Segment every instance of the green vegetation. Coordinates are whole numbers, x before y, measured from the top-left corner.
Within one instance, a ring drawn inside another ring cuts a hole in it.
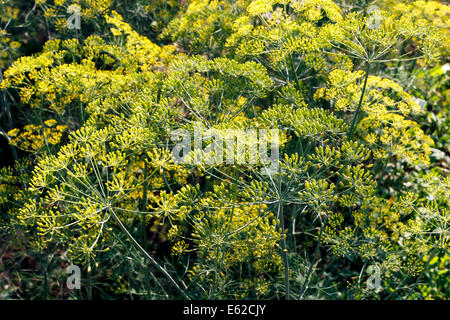
[[[437,1],[269,0],[147,0],[124,1],[102,0],[39,0],[29,5],[17,0],[0,0],[0,299],[448,299],[450,174],[448,64],[450,45],[448,22],[450,6]],[[218,162],[217,141],[239,141],[230,151],[242,161]],[[194,140],[183,153],[185,161],[177,161],[175,152],[183,135],[194,139],[197,131],[207,137],[198,146]],[[68,289],[66,268],[72,264],[81,267],[81,289]],[[252,159],[251,146],[257,146],[275,162]],[[239,142],[245,141],[248,149],[240,149]]]

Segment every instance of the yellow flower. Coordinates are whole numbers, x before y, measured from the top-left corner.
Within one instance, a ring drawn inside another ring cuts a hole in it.
[[[16,49],[20,47],[20,43],[16,41],[11,41],[13,42],[9,42],[11,43],[9,44],[11,48]]]
[[[188,245],[183,241],[185,240],[182,240],[175,243],[172,248],[172,255],[180,255],[184,253],[188,247]]]
[[[44,124],[49,127],[52,127],[57,124],[57,121],[53,119],[50,119],[46,121],[45,120]]]
[[[16,128],[11,130],[7,133],[8,135],[8,136],[12,137],[16,137],[20,131],[20,130]]]

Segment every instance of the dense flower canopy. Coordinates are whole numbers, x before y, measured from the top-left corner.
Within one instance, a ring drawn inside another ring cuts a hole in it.
[[[25,8],[13,0],[3,0],[0,16],[0,58],[2,105],[0,116],[0,136],[9,146],[0,152],[14,161],[0,163],[0,223],[8,227],[4,237],[12,241],[11,229],[38,256],[58,255],[66,262],[82,265],[99,282],[111,283],[104,297],[143,296],[150,298],[234,299],[329,298],[341,299],[448,298],[447,283],[441,279],[448,272],[450,179],[448,174],[449,154],[448,92],[449,6],[437,1],[376,1],[328,0],[137,0],[129,6],[110,0],[38,0],[33,8]],[[179,146],[180,131],[190,142],[185,157],[202,161],[176,161],[174,152]],[[218,143],[235,141],[225,163],[219,161]],[[8,21],[19,26],[21,19],[38,27],[21,33],[11,30]],[[29,49],[31,32],[44,37],[37,50]],[[259,146],[259,156],[252,160],[251,146]],[[80,28],[72,28],[72,19],[80,19]],[[195,139],[198,131],[205,137],[198,145]],[[125,283],[123,269],[134,278]],[[266,146],[279,138],[275,147]]]

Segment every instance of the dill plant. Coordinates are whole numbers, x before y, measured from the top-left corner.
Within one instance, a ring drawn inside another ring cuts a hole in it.
[[[55,28],[62,35],[46,42],[40,53],[19,58],[4,72],[0,89],[16,95],[15,108],[26,109],[30,116],[21,125],[2,132],[14,146],[28,153],[31,162],[0,170],[0,204],[7,214],[7,223],[27,232],[31,245],[43,255],[53,246],[64,248],[70,260],[88,267],[89,280],[86,298],[95,294],[95,276],[114,261],[125,264],[116,254],[130,254],[129,267],[136,278],[128,280],[129,291],[117,267],[113,279],[117,294],[130,292],[130,297],[207,299],[311,299],[315,298],[378,299],[430,297],[432,290],[420,281],[434,276],[431,266],[448,261],[449,178],[432,168],[430,157],[434,143],[417,120],[425,113],[396,69],[408,68],[415,77],[448,53],[447,6],[434,1],[390,6],[399,1],[380,1],[379,27],[369,28],[368,2],[308,0],[193,0],[179,6],[171,1],[139,2],[139,10],[162,21],[172,19],[164,31],[143,29],[110,1],[96,1],[88,9],[82,0],[79,5],[90,24],[73,39],[63,27],[66,20],[56,19]],[[195,127],[222,133],[226,139],[228,130],[273,129],[280,130],[278,172],[267,172],[264,162],[251,165],[213,163],[191,164],[174,162],[172,151],[176,143],[170,137],[177,129],[192,133]],[[405,190],[400,184],[383,191],[383,174],[390,165],[418,175],[408,181],[417,187]],[[63,0],[50,5],[45,1],[38,1],[50,19],[67,5]],[[150,231],[170,246],[166,250],[150,247]]]

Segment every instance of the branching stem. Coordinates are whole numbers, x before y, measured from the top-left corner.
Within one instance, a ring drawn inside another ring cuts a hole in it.
[[[363,101],[367,86],[367,83],[369,75],[370,68],[370,64],[371,63],[367,62],[366,71],[364,81],[363,88],[359,102],[359,103],[354,115],[348,137],[349,142],[352,139],[354,132],[356,124],[357,119],[359,115],[360,111]]]
[[[113,209],[110,209],[112,215],[114,219],[117,223],[122,231],[124,232],[127,237],[137,249],[143,253],[148,260],[160,271],[161,271],[174,286],[179,292],[181,294],[187,299],[190,300],[190,298],[178,284],[162,266],[149,254],[146,251],[136,240],[130,233],[124,225],[116,214]]]
[[[281,244],[282,248],[282,255],[284,267],[285,284],[286,300],[290,300],[290,290],[289,269],[289,263],[287,254],[288,252],[286,243],[285,232],[284,220],[283,207],[281,201],[278,204],[278,209],[280,224],[281,224],[282,234]]]

